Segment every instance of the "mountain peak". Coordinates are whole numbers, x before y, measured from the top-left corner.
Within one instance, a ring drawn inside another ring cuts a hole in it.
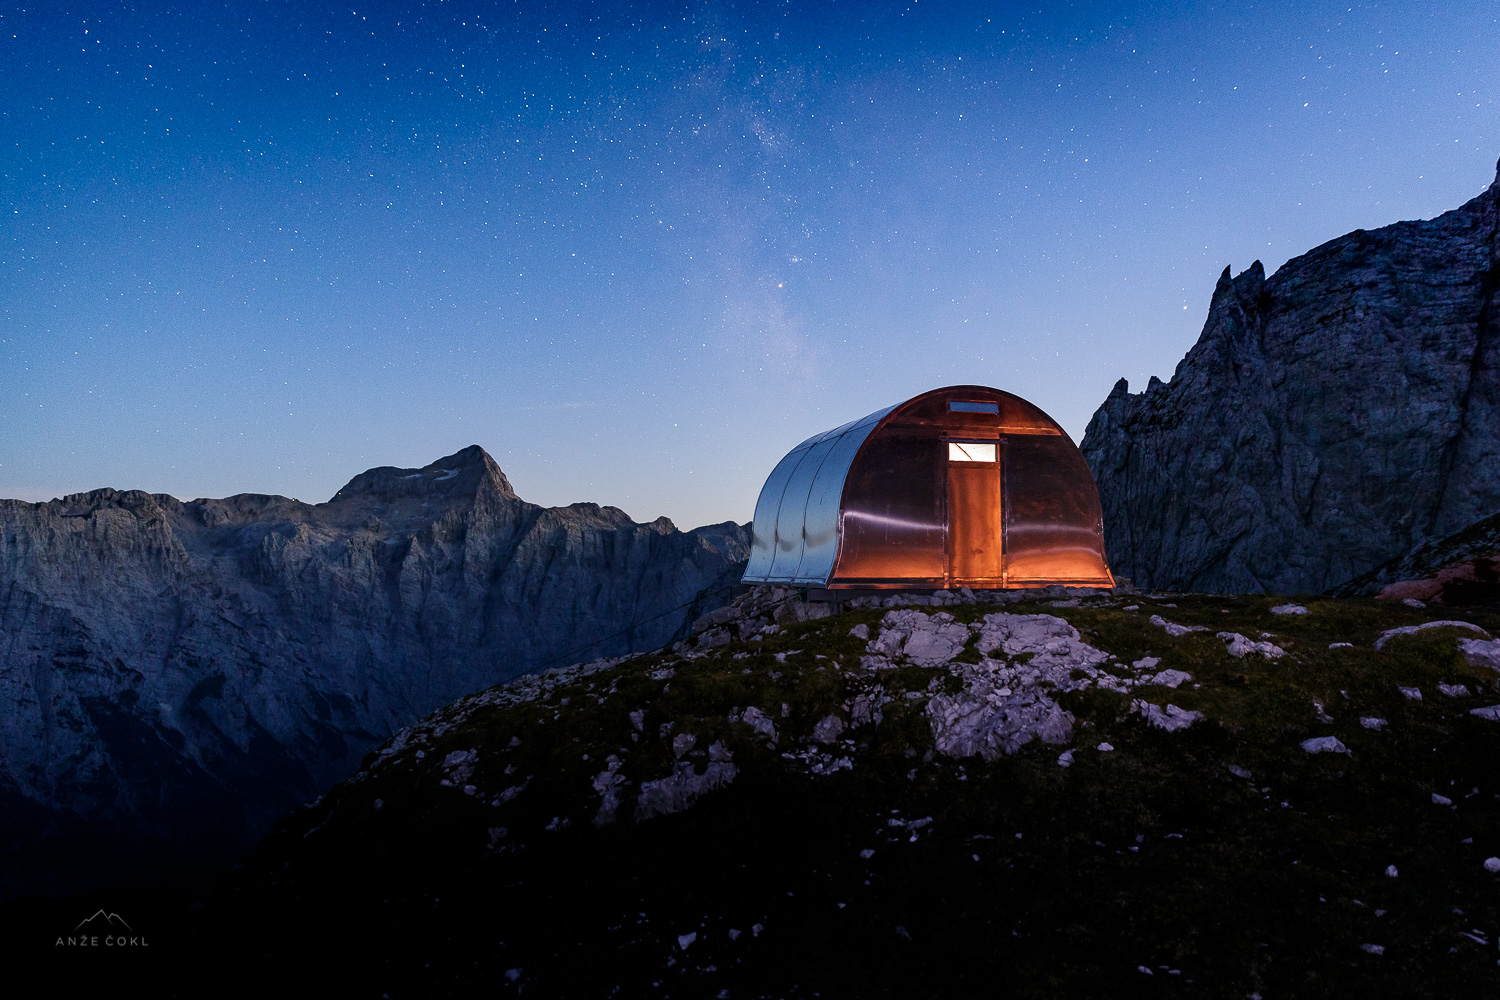
[[[389,501],[408,498],[428,498],[449,499],[459,497],[471,498],[487,490],[507,499],[516,499],[516,495],[500,467],[481,446],[472,445],[419,469],[388,467],[377,467],[357,475],[330,499],[330,503],[361,497],[370,497]]]

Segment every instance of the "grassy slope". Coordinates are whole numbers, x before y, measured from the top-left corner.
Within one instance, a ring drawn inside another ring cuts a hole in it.
[[[1204,712],[1210,721],[1173,734],[1147,728],[1125,698],[1102,690],[1063,696],[1078,720],[1073,767],[1057,766],[1058,748],[1035,745],[995,762],[935,757],[921,698],[941,672],[909,666],[880,676],[893,700],[881,725],[847,732],[852,769],[821,776],[784,757],[861,682],[838,669],[864,651],[848,629],[884,614],[869,609],[793,626],[763,642],[731,643],[696,661],[662,653],[628,662],[508,707],[470,698],[427,720],[403,750],[285,821],[211,901],[187,949],[197,959],[257,957],[247,986],[306,980],[308,959],[342,989],[394,996],[514,992],[529,996],[919,996],[1468,997],[1500,992],[1500,886],[1481,861],[1500,852],[1500,724],[1468,716],[1467,709],[1500,700],[1500,673],[1467,665],[1455,652],[1456,630],[1436,629],[1372,650],[1380,630],[1439,617],[1463,617],[1500,635],[1500,612],[1469,608],[1462,615],[1358,600],[1316,601],[1307,617],[1272,616],[1270,598],[1183,597],[1095,602],[1097,607],[1011,606],[1066,617],[1090,643],[1128,661],[1151,654],[1202,684],[1136,694]],[[662,723],[697,736],[697,755],[716,739],[733,749],[739,778],[680,814],[633,823],[628,796],[617,824],[595,829],[592,780],[612,752],[634,783],[671,771]],[[1151,614],[1217,631],[1274,632],[1290,656],[1233,660],[1212,631],[1174,638],[1146,622]],[[449,752],[478,749],[474,796],[439,782]],[[775,750],[728,714],[759,705],[782,730]],[[1336,734],[1353,753],[1306,755],[1299,740]],[[1481,695],[1459,700],[1438,695],[1436,682],[1464,682]],[[488,803],[529,776],[525,790],[503,806]],[[948,609],[963,621],[996,609],[972,606]],[[1360,727],[1361,714],[1390,720],[1380,733]],[[1426,700],[1407,701],[1396,686],[1420,686]],[[628,711],[646,711],[637,739]],[[1335,720],[1318,723],[1314,697]]]

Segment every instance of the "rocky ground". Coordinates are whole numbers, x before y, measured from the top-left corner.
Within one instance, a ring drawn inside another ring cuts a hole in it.
[[[396,735],[326,797],[290,816],[199,910],[142,899],[69,901],[74,910],[104,903],[155,922],[161,980],[185,996],[230,961],[247,993],[314,978],[351,995],[683,996],[688,997],[938,996],[1489,997],[1500,985],[1500,783],[1500,609],[1440,609],[1364,599],[1312,600],[1076,592],[891,598],[839,613],[763,587],[703,620],[695,637],[659,653],[536,674],[465,698]],[[7,910],[12,940],[43,939],[76,917],[60,903]],[[120,968],[120,956],[89,954],[99,969]]]

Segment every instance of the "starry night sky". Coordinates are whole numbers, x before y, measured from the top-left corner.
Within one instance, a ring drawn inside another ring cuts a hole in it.
[[[107,485],[192,497],[263,491],[319,502],[371,465],[420,466],[475,442],[495,456],[523,498],[549,505],[585,500],[618,505],[640,521],[666,514],[683,526],[750,517],[761,482],[781,455],[805,437],[938,385],[978,382],[1020,393],[1058,418],[1076,439],[1117,378],[1167,377],[1199,333],[1218,272],[1283,261],[1350,230],[1439,214],[1477,195],[1493,178],[1500,147],[1500,11],[1493,2],[1049,4],[904,3],[398,4],[228,3],[0,7],[0,496],[39,499]]]

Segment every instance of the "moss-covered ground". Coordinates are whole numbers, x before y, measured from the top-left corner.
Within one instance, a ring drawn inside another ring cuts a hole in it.
[[[761,640],[729,642],[694,660],[663,652],[537,689],[536,700],[470,699],[429,720],[404,744],[311,807],[288,817],[173,939],[182,977],[233,973],[227,987],[257,994],[317,986],[348,996],[791,997],[1500,997],[1500,879],[1482,864],[1500,851],[1500,726],[1467,710],[1500,701],[1500,673],[1464,662],[1455,641],[1474,633],[1440,627],[1371,648],[1383,630],[1454,616],[1500,635],[1500,609],[1413,608],[1365,600],[1308,600],[1309,615],[1271,614],[1285,599],[1175,596],[1092,599],[1072,608],[1031,601],[1002,610],[1065,617],[1087,642],[1127,663],[1149,656],[1194,678],[1176,689],[1143,687],[1128,697],[1098,688],[1062,696],[1076,720],[1072,766],[1059,766],[1060,747],[1031,744],[1010,758],[957,760],[934,754],[924,697],[948,675],[912,665],[881,673],[884,719],[819,752],[851,767],[809,774],[807,739],[816,723],[871,687],[852,626],[877,627],[884,610],[858,610],[787,627]],[[738,777],[680,813],[634,822],[628,795],[614,824],[594,826],[601,798],[593,783],[613,754],[629,787],[671,774],[678,734],[697,737],[685,759],[702,769],[712,742],[731,749]],[[1207,720],[1177,733],[1154,730],[1129,710],[1132,697],[1204,712]],[[1231,658],[1216,631],[1271,637],[1287,656]],[[776,747],[730,716],[758,706],[778,727]],[[1331,734],[1351,752],[1307,754],[1299,742]],[[1150,615],[1210,630],[1174,637],[1149,622]],[[472,749],[475,763],[455,781],[440,763]],[[996,611],[981,605],[944,609],[963,621]],[[1437,684],[1468,686],[1468,698],[1440,695]]]

